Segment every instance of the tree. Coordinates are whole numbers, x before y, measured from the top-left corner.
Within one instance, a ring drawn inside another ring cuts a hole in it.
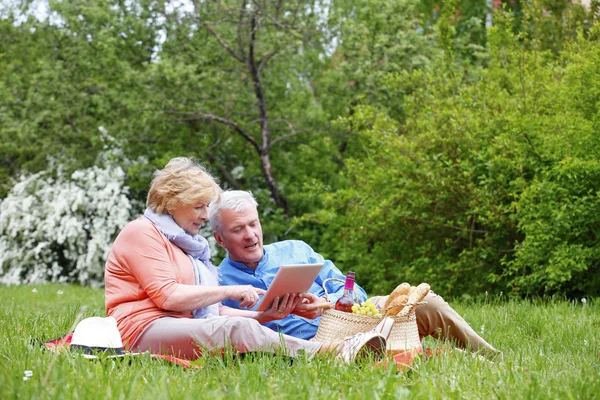
[[[273,170],[271,152],[276,144],[304,132],[297,128],[297,122],[285,115],[287,110],[278,104],[276,86],[285,85],[290,87],[303,77],[293,76],[295,72],[300,74],[302,70],[294,69],[286,73],[286,77],[276,76],[265,77],[265,71],[282,72],[278,66],[272,66],[277,58],[283,59],[287,68],[293,65],[291,61],[301,56],[302,49],[313,40],[314,30],[311,24],[317,17],[314,11],[306,11],[311,6],[302,1],[293,2],[244,1],[214,3],[194,1],[194,21],[210,34],[229,58],[221,67],[234,71],[234,79],[241,81],[237,88],[244,91],[234,101],[246,110],[233,110],[223,106],[230,93],[221,93],[214,104],[204,103],[201,110],[195,111],[173,110],[174,114],[185,114],[184,120],[192,123],[198,120],[214,122],[225,126],[249,144],[258,156],[262,173],[275,204],[287,215],[289,210],[288,202],[281,191]],[[288,132],[274,135],[282,127]],[[283,83],[282,78],[292,80]]]
[[[599,147],[598,136],[594,133],[598,124],[598,28],[593,28],[587,40],[583,35],[556,61],[550,51],[531,50],[517,41],[509,23],[492,29],[490,36],[490,60],[487,68],[468,71],[440,56],[434,69],[389,81],[389,90],[403,91],[407,82],[422,81],[422,85],[405,98],[406,120],[397,120],[373,107],[362,106],[340,121],[362,144],[363,153],[347,161],[347,177],[354,184],[327,197],[327,208],[317,214],[330,226],[329,247],[334,248],[341,266],[350,264],[369,280],[366,287],[377,292],[390,292],[399,276],[410,282],[427,281],[440,292],[455,294],[505,290],[522,295],[563,293],[575,296],[596,294],[599,277],[597,244]]]
[[[5,39],[0,44],[0,53],[11,55],[0,59],[1,68],[4,73],[0,77],[0,88],[3,100],[0,110],[0,170],[3,176],[13,176],[25,171],[33,172],[45,169],[49,155],[59,160],[70,171],[91,166],[104,145],[100,139],[101,131],[105,130],[118,137],[133,137],[128,131],[138,131],[131,121],[138,117],[139,105],[152,89],[143,78],[152,56],[157,34],[156,19],[134,5],[117,7],[109,2],[49,2],[55,19],[38,20],[32,16],[18,25],[13,15],[0,21],[0,28]],[[9,183],[9,179],[2,179],[2,183]],[[5,194],[8,189],[5,185],[2,190]]]

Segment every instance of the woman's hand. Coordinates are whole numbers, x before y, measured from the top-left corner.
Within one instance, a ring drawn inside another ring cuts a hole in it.
[[[239,302],[239,308],[246,308],[250,309],[257,303],[259,299],[259,295],[262,295],[266,293],[265,290],[256,288],[250,285],[237,285],[233,286],[227,286],[229,292],[227,298],[234,300]]]
[[[326,308],[330,308],[333,306],[325,299],[317,296],[311,293],[302,293],[299,295],[300,301],[296,307],[292,312],[295,314],[308,319],[313,319],[322,315],[322,310]]]
[[[282,298],[276,297],[273,302],[271,307],[267,310],[257,315],[256,319],[261,323],[282,319],[288,316],[298,305],[301,299],[297,294],[293,293],[291,294],[285,294]]]

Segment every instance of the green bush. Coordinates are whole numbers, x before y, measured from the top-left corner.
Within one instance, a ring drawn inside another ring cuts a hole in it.
[[[402,279],[412,282],[427,281],[438,291],[457,295],[487,290],[508,290],[523,294],[546,294],[560,292],[567,294],[598,293],[598,227],[600,223],[599,191],[600,143],[597,137],[600,71],[598,26],[593,28],[588,38],[580,37],[556,60],[551,53],[523,46],[509,28],[501,26],[489,30],[490,55],[488,68],[467,70],[441,57],[430,71],[391,75],[388,84],[400,93],[410,86],[413,93],[405,98],[406,121],[397,121],[373,107],[357,107],[353,114],[337,122],[360,138],[363,153],[347,163],[346,177],[352,186],[327,197],[327,209],[318,213],[336,232],[324,239],[342,268],[355,268],[371,291],[388,292]]]

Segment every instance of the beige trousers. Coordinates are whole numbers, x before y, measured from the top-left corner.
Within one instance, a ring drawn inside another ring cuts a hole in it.
[[[419,333],[422,338],[426,336],[431,336],[437,339],[449,340],[454,342],[458,346],[463,349],[470,348],[473,352],[480,351],[488,355],[493,356],[500,353],[473,330],[470,326],[442,297],[430,291],[424,299],[425,304],[420,305],[415,308],[416,317]],[[379,309],[383,308],[388,296],[375,296],[370,299]]]
[[[236,351],[243,352],[259,351],[278,352],[294,357],[302,349],[310,359],[319,350],[321,344],[300,339],[278,333],[261,325],[255,320],[250,318],[222,316],[208,319],[199,319],[164,317],[155,321],[146,328],[131,347],[132,351],[147,351],[158,354],[167,354],[191,360],[198,358],[201,354],[203,349],[212,352],[219,351],[231,345]]]

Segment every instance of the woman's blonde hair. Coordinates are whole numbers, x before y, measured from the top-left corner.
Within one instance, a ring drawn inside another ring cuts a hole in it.
[[[205,168],[193,159],[182,157],[178,157],[170,160],[164,168],[155,172],[147,198],[147,205],[154,213],[169,213],[173,211],[181,205],[193,204],[198,202],[207,203],[220,197],[221,190],[216,181],[205,169]]]

